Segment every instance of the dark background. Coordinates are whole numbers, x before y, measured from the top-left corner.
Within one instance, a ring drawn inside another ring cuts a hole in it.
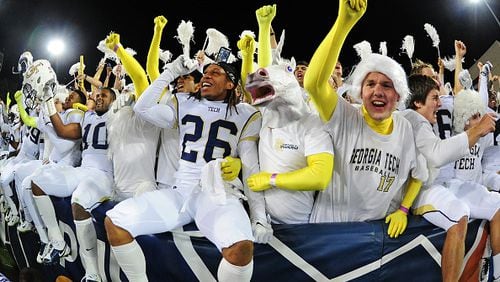
[[[59,82],[64,85],[71,79],[68,73],[70,66],[79,61],[79,55],[84,55],[87,73],[92,75],[103,54],[95,48],[99,42],[112,30],[120,34],[122,44],[137,51],[136,59],[145,67],[147,53],[153,32],[153,18],[158,15],[164,15],[168,21],[163,34],[161,48],[172,52],[175,56],[181,53],[181,46],[174,37],[177,33],[176,28],[182,20],[191,20],[195,29],[194,41],[191,45],[191,54],[201,48],[205,39],[206,28],[215,28],[228,36],[234,54],[237,50],[236,41],[243,30],[259,32],[254,11],[265,4],[277,3],[277,14],[273,22],[278,38],[283,28],[287,31],[282,55],[286,58],[294,57],[298,60],[309,60],[313,53],[336,19],[338,2],[325,0],[279,1],[194,1],[149,1],[145,0],[107,1],[0,0],[0,52],[4,53],[3,66],[0,73],[0,97],[4,98],[8,90],[11,94],[20,87],[19,75],[12,75],[11,68],[15,66],[21,53],[27,50],[31,51],[35,59],[49,59],[56,70]],[[487,2],[497,17],[500,13],[500,0],[482,0],[472,5],[469,0],[369,0],[366,14],[354,28],[346,40],[340,59],[347,68],[357,63],[358,59],[353,45],[363,40],[370,41],[373,52],[378,52],[380,41],[387,41],[388,55],[400,62],[407,71],[411,68],[407,55],[401,52],[402,39],[407,35],[412,35],[415,40],[414,60],[418,58],[436,65],[437,51],[424,29],[424,24],[429,23],[435,27],[440,37],[441,57],[454,55],[454,39],[462,40],[468,46],[464,68],[470,67],[495,41],[500,39],[500,27],[483,1]],[[48,52],[46,47],[48,40],[56,35],[62,37],[66,44],[66,52],[56,60]]]

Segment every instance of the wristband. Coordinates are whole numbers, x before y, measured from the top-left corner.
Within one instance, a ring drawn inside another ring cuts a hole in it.
[[[113,51],[116,52],[117,52],[117,51],[121,45],[122,44],[117,44],[113,47]]]
[[[270,183],[271,187],[276,188],[276,181],[277,173],[273,173],[270,178]]]
[[[53,98],[49,98],[45,103],[46,103],[46,107],[47,111],[49,117],[56,114],[57,112]]]
[[[407,216],[409,212],[409,209],[405,207],[402,205],[399,207],[399,211],[400,210],[406,214]]]

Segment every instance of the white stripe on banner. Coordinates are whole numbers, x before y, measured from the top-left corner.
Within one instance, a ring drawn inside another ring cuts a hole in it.
[[[362,276],[381,267],[381,266],[406,253],[419,246],[421,246],[426,250],[436,263],[440,266],[441,256],[439,252],[435,247],[429,240],[428,238],[423,235],[420,235],[408,243],[388,254],[387,254],[380,259],[362,267],[332,279],[332,281],[342,281],[351,280]]]
[[[316,281],[328,281],[330,280],[314,267],[307,262],[277,238],[273,235],[272,239],[269,241],[269,245],[275,249],[279,253],[297,267],[303,271]]]
[[[199,281],[211,281],[215,282],[217,281],[213,276],[198,254],[196,252],[190,239],[189,232],[179,232],[182,230],[173,230],[172,234],[175,245]]]

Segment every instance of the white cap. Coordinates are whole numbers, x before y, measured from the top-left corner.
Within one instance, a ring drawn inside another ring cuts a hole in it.
[[[401,65],[387,56],[375,53],[365,55],[348,79],[348,84],[352,85],[349,94],[349,95],[359,102],[361,102],[361,89],[363,81],[370,72],[378,72],[384,74],[392,80],[394,87],[400,98],[398,108],[405,108],[405,101],[410,93],[405,72]]]

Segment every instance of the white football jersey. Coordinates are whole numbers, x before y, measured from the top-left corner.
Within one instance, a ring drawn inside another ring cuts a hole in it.
[[[58,136],[49,120],[44,122],[44,118],[40,116],[38,119],[38,128],[46,134],[53,146],[48,159],[53,162],[73,166],[79,166],[81,159],[81,140],[74,140],[62,138]],[[81,123],[84,116],[84,114],[81,110],[73,109],[68,109],[62,113],[58,113],[64,125],[72,123]]]
[[[112,174],[113,170],[112,162],[107,155],[108,147],[106,122],[108,118],[108,114],[107,112],[100,116],[93,111],[87,111],[82,121],[82,160],[81,167],[85,167],[96,168]]]
[[[452,121],[453,111],[454,95],[448,95],[446,96],[440,96],[441,104],[442,104],[437,113],[437,123],[433,125],[433,129],[437,136],[443,139],[449,138],[452,134]]]
[[[232,107],[228,109],[228,104],[221,101],[211,101],[204,99],[199,100],[189,95],[177,95],[176,98],[178,110],[177,113],[177,124],[179,128],[179,143],[181,154],[178,169],[175,176],[176,180],[199,180],[201,176],[201,172],[204,165],[212,160],[231,156],[236,157],[239,142],[247,139],[258,140],[261,123],[261,116],[259,111],[255,108],[245,103],[236,104],[236,109]],[[172,110],[175,111],[175,104],[170,103]]]
[[[134,195],[136,189],[142,182],[150,185],[155,183],[155,174],[156,150],[159,138],[159,128],[137,117],[130,106],[126,106],[117,111],[116,113],[110,114],[107,124],[109,135],[109,148],[113,161],[114,177],[116,189],[121,193],[130,195]]]
[[[483,185],[483,179],[482,175],[483,171],[481,161],[484,153],[484,149],[492,145],[492,140],[486,136],[479,139],[477,143],[470,149],[468,155],[465,156],[457,160],[454,164],[454,168],[455,178],[459,179],[463,181],[472,181]]]
[[[43,137],[39,129],[33,127],[29,127],[24,124],[21,128],[22,136],[20,152],[25,155],[30,159],[37,159],[40,155],[40,144],[43,143]]]

